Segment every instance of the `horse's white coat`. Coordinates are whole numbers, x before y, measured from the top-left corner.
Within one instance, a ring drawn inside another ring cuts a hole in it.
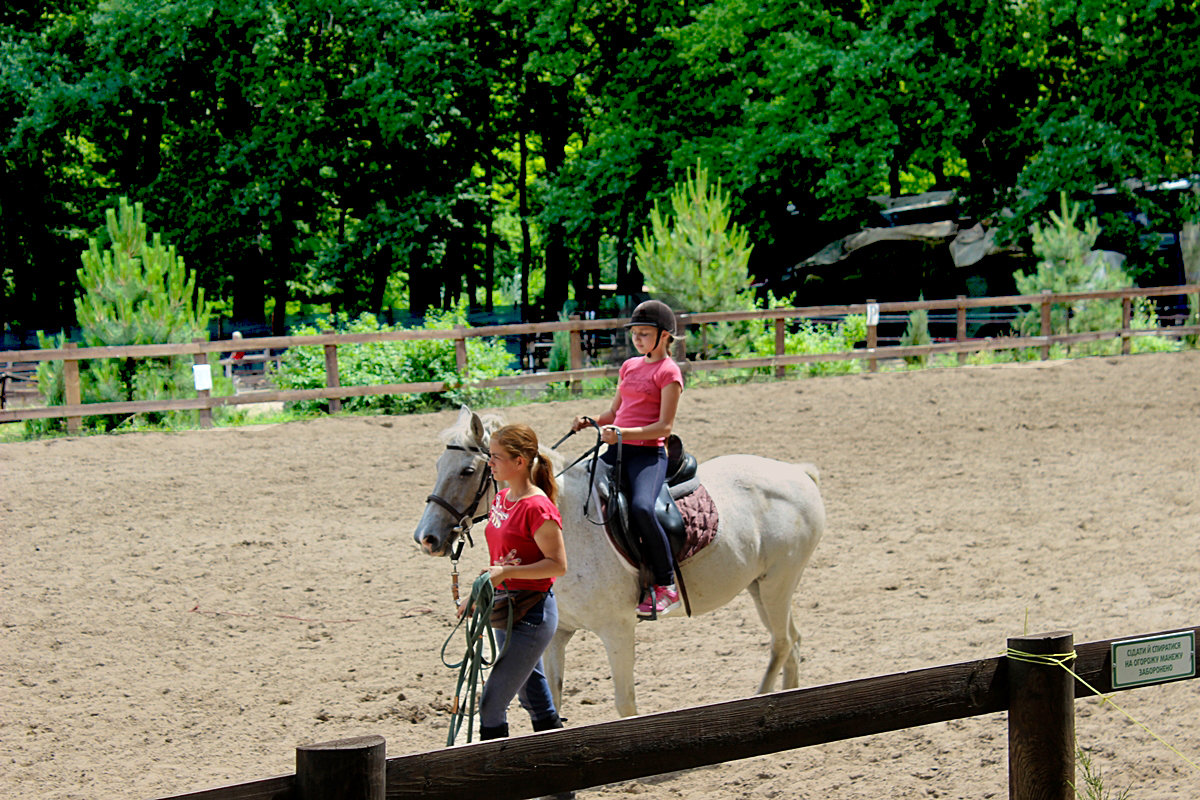
[[[727,455],[700,464],[698,476],[716,504],[720,520],[717,536],[706,548],[680,565],[693,614],[702,614],[723,606],[747,588],[771,637],[769,661],[758,692],[771,692],[782,675],[782,688],[797,688],[800,636],[794,621],[792,596],[825,526],[825,510],[817,485],[817,470],[811,465],[786,463],[750,455]],[[583,507],[589,488],[583,464],[571,468],[560,479],[560,507],[569,569],[555,584],[560,616],[558,631],[542,659],[556,704],[560,706],[566,645],[578,629],[594,631],[605,647],[613,677],[616,708],[622,717],[636,714],[633,669],[638,583],[618,558],[599,527],[584,517]],[[438,476],[433,492],[460,509],[474,497],[482,461],[469,451],[447,449],[438,460]],[[430,502],[419,522],[413,537],[430,554],[445,555],[453,539],[450,513]],[[449,443],[487,448],[487,436],[501,424],[495,417],[484,421],[464,407],[457,424],[442,436]],[[484,513],[492,495],[487,494],[473,513]],[[593,500],[587,516],[599,518]],[[557,464],[557,455],[543,449],[543,454]]]

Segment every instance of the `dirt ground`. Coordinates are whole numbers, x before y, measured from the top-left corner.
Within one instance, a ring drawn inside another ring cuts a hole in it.
[[[452,626],[448,562],[421,555],[410,537],[432,483],[439,431],[455,419],[447,412],[424,416],[347,418],[174,434],[133,434],[0,444],[0,797],[72,799],[159,797],[294,772],[295,745],[374,733],[385,736],[389,757],[444,746],[455,673],[443,666],[438,653]],[[794,600],[804,638],[801,683],[808,686],[1000,655],[1009,636],[1063,629],[1082,642],[1200,625],[1200,352],[688,389],[676,429],[701,459],[733,451],[819,465],[829,524]],[[1006,719],[998,713],[582,791],[581,799],[637,795],[695,800],[1007,797]],[[754,691],[765,663],[765,635],[746,594],[708,616],[639,625],[638,710],[648,713],[745,697]],[[1135,799],[1200,797],[1200,772],[1112,706],[1077,701],[1077,736],[1114,790],[1130,786]],[[1200,679],[1119,693],[1115,703],[1190,759],[1200,764]],[[574,725],[615,719],[607,665],[597,637],[581,632],[569,647],[563,715]],[[531,422],[545,440],[558,439],[575,413],[599,414],[608,401],[590,400],[502,409],[507,420]],[[463,571],[472,576],[485,559],[480,547],[464,554]],[[514,734],[528,732],[528,719],[513,705]],[[579,436],[563,449],[582,452]]]

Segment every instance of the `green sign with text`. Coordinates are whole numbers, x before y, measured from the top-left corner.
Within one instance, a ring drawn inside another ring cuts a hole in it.
[[[1174,679],[1193,677],[1195,673],[1195,636],[1193,631],[1188,631],[1112,643],[1112,685],[1114,690]]]

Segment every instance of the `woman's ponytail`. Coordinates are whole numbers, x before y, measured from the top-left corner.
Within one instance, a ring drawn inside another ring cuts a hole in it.
[[[553,504],[557,505],[558,485],[550,462],[539,453],[533,463],[531,471],[531,477],[535,485],[543,491]]]
[[[536,433],[526,424],[509,424],[497,430],[491,437],[510,455],[523,457],[529,467],[530,478],[534,485],[541,489],[553,503],[557,505],[558,486],[550,460],[540,455]]]

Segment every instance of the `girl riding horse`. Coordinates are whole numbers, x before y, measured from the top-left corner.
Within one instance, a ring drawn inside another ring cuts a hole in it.
[[[667,536],[655,514],[655,502],[666,479],[667,455],[664,444],[672,429],[683,388],[682,373],[668,352],[676,331],[674,312],[664,303],[651,299],[638,305],[626,325],[639,356],[625,360],[620,369],[617,391],[610,408],[598,418],[602,440],[610,446],[602,457],[611,467],[620,457],[623,488],[629,494],[631,522],[645,544],[645,553],[653,574],[653,584],[637,608],[640,617],[653,619],[679,608],[680,600],[675,581],[676,568]],[[575,417],[571,430],[577,431],[590,424],[584,417]]]

